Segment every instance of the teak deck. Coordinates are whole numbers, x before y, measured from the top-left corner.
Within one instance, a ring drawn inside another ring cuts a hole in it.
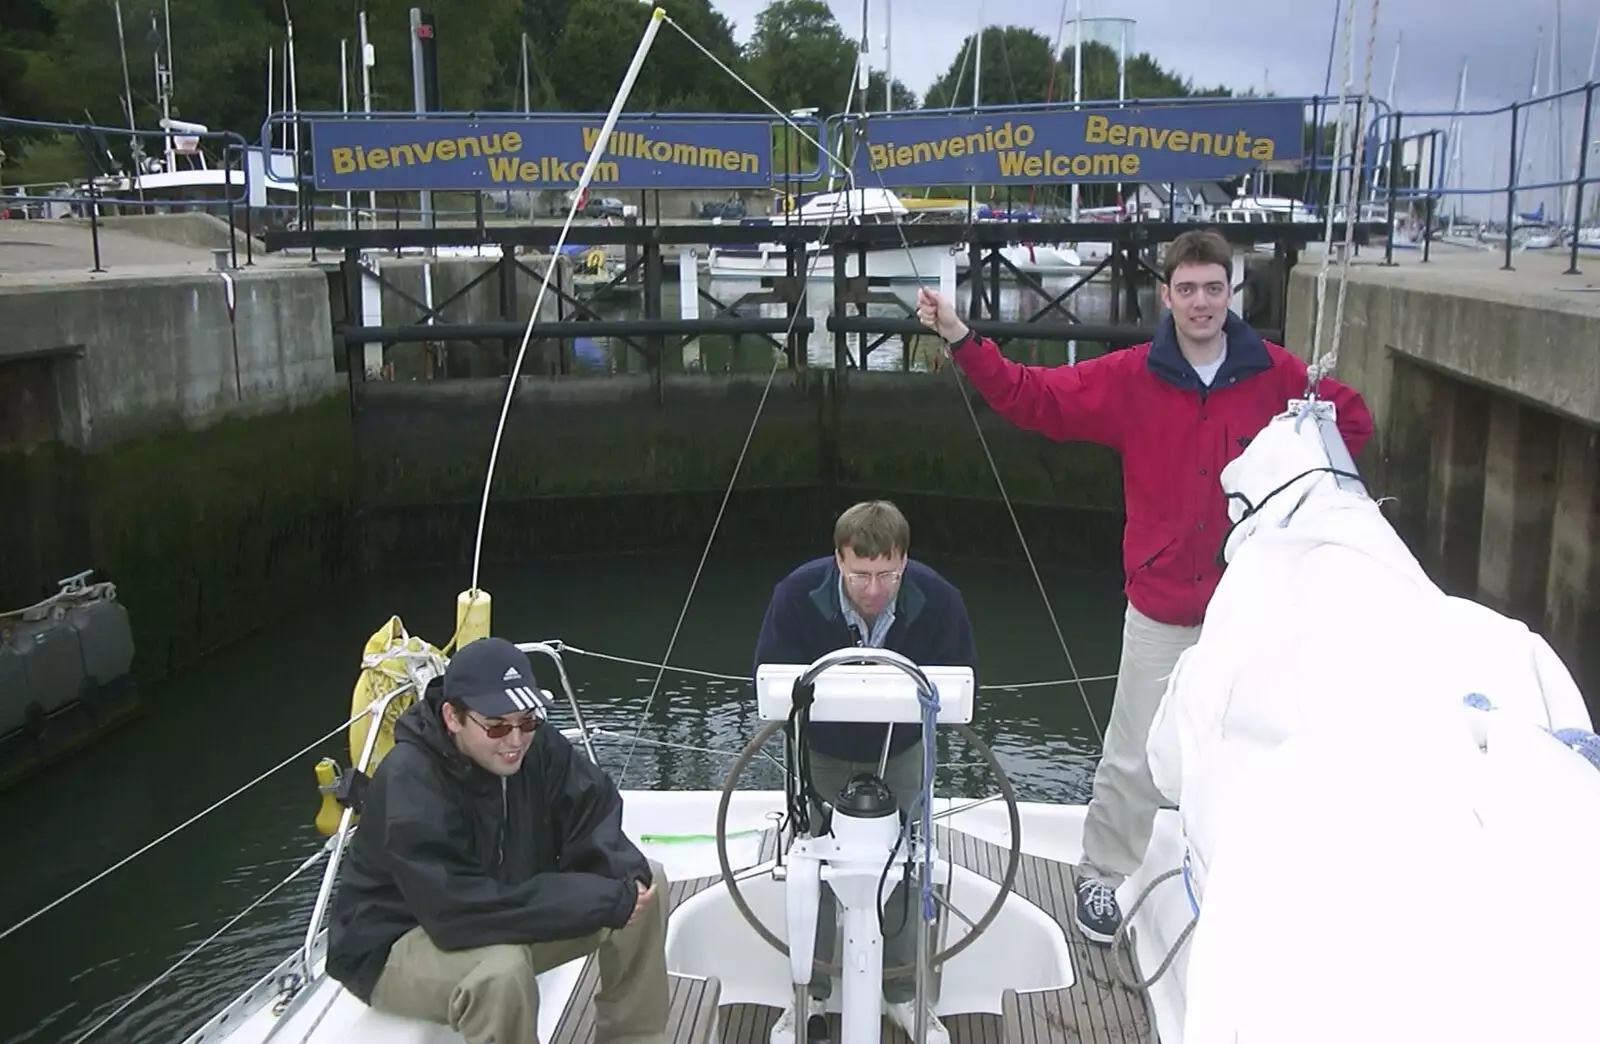
[[[1074,985],[1066,989],[1003,993],[1001,1016],[979,1013],[942,1016],[953,1044],[1149,1044],[1157,1039],[1143,994],[1124,988],[1112,968],[1110,948],[1087,942],[1072,923],[1073,869],[1065,863],[1023,854],[1013,889],[1053,918],[1061,928],[1074,964]],[[671,976],[671,1010],[664,1044],[765,1044],[781,1009],[764,1005],[740,1004],[719,1007],[720,984],[716,980]],[[936,827],[937,842],[944,857],[997,883],[1003,879],[1008,852],[1003,848],[948,828]],[[598,986],[597,961],[590,957],[549,1044],[594,1044],[593,996]],[[673,907],[702,890],[720,883],[719,876],[671,882],[669,900]],[[906,1034],[886,1018],[883,1023],[882,1044],[911,1044]],[[776,832],[768,830],[759,860],[770,860],[775,852]],[[835,1041],[839,1040],[839,1016],[829,1015]],[[720,1041],[710,1041],[713,1027],[720,1028]]]

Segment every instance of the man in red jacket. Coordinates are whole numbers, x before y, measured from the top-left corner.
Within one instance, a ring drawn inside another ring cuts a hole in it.
[[[1126,522],[1123,547],[1126,609],[1117,687],[1087,813],[1076,893],[1076,920],[1087,938],[1109,943],[1123,920],[1114,890],[1142,862],[1162,798],[1151,778],[1144,749],[1152,720],[1178,656],[1197,640],[1205,609],[1220,577],[1218,551],[1229,522],[1218,474],[1269,421],[1307,391],[1307,365],[1282,347],[1264,340],[1230,310],[1232,256],[1228,242],[1215,232],[1195,230],[1176,237],[1165,252],[1160,297],[1167,311],[1152,341],[1066,367],[1026,366],[1004,358],[995,342],[972,333],[941,295],[925,289],[919,295],[919,318],[949,344],[951,356],[990,407],[1013,423],[1058,441],[1089,441],[1112,447],[1122,456]],[[1372,434],[1372,416],[1355,390],[1326,378],[1318,386],[1318,397],[1335,404],[1338,427],[1353,457]]]

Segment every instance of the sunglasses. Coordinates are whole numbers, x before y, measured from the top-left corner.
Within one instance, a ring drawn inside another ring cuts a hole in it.
[[[502,738],[509,734],[513,729],[517,729],[526,734],[534,731],[540,726],[540,719],[531,716],[516,723],[499,721],[492,724],[480,718],[474,714],[468,714],[472,719],[484,732],[486,736],[492,739]]]

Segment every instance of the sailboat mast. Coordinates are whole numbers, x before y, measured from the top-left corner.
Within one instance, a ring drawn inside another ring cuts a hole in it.
[[[1551,44],[1550,66],[1547,78],[1549,86],[1548,93],[1552,96],[1551,107],[1554,124],[1554,133],[1549,137],[1551,172],[1549,180],[1560,180],[1562,163],[1560,153],[1564,136],[1563,115],[1564,101],[1553,98],[1562,88],[1561,55],[1562,23],[1561,0],[1555,0],[1555,23]],[[1556,224],[1560,226],[1563,213],[1560,188],[1551,191]]]
[[[1591,58],[1585,83],[1591,83],[1595,81],[1598,63],[1600,63],[1600,18],[1597,18],[1594,38],[1591,50]],[[1576,183],[1568,187],[1568,197],[1572,207],[1573,233],[1575,236],[1582,225],[1582,215],[1578,212],[1575,197]],[[1583,153],[1591,148],[1591,143],[1579,140],[1579,159],[1575,160],[1573,176],[1575,183],[1582,160]],[[1592,94],[1585,99],[1586,104],[1592,104]]]
[[[165,29],[166,60],[165,65],[169,83],[169,93],[173,66],[173,55],[171,29],[170,0],[163,0]]]
[[[372,106],[370,70],[375,63],[375,55],[368,36],[366,13],[364,7],[358,14],[358,37],[361,56],[361,83],[363,111],[370,114]],[[369,208],[375,218],[377,211],[375,190],[369,190]],[[298,155],[294,169],[298,173]]]
[[[520,74],[522,89],[523,112],[531,112],[531,78],[528,55],[528,34],[524,31],[521,36],[520,59]]]
[[[1074,73],[1074,97],[1075,111],[1081,111],[1084,55],[1083,54],[1083,13],[1082,0],[1076,0],[1075,9],[1075,50]],[[1076,179],[1071,186],[1070,219],[1073,223],[1079,221],[1080,195],[1080,188]]]
[[[291,111],[294,115],[293,124],[293,147],[296,165],[300,156],[300,129],[298,115],[297,77],[295,65],[292,18],[289,13],[288,0],[283,0],[283,4],[286,22],[288,74],[288,87]]]
[[[1462,152],[1462,118],[1458,115],[1452,119],[1448,133],[1450,152],[1443,181],[1445,190],[1449,190],[1460,175]],[[1464,58],[1460,70],[1455,106],[1457,114],[1465,111],[1465,105],[1468,65],[1468,61]],[[1457,199],[1452,202],[1452,206],[1448,224],[1453,227],[1454,219],[1461,206],[1462,201]]]
[[[893,0],[884,0],[885,20],[884,45],[885,97],[884,112],[891,112],[894,108],[894,100],[892,90],[893,79],[892,66],[892,12]]]
[[[1539,78],[1543,53],[1544,29],[1540,25],[1534,55],[1533,70],[1530,78],[1529,101],[1531,102],[1539,96]],[[1513,180],[1513,188],[1517,181],[1521,181],[1521,174],[1524,169],[1531,166],[1528,150],[1529,125],[1533,122],[1530,111],[1529,118],[1523,121],[1521,139],[1518,145],[1518,156],[1517,173]],[[1507,235],[1511,234],[1508,228]]]
[[[349,89],[349,65],[348,38],[340,38],[340,60],[341,68],[340,85],[341,109],[343,113],[348,114],[350,106]],[[353,204],[353,194],[349,191],[345,191],[345,227],[351,229],[354,215]]]
[[[1385,100],[1392,114],[1394,110],[1397,77],[1403,43],[1403,31],[1397,35],[1396,47],[1393,55],[1389,80]],[[1380,154],[1380,168],[1386,195],[1389,188],[1393,167],[1392,151],[1400,143],[1387,140]],[[1372,181],[1373,202],[1377,202],[1378,183],[1376,176]]]
[[[175,158],[170,129],[168,125],[170,117],[170,99],[168,74],[163,62],[161,42],[163,38],[157,29],[155,13],[151,12],[151,37],[153,44],[153,65],[158,100],[162,114],[164,170],[171,173],[175,168]]]
[[[975,112],[981,107],[980,94],[982,59],[982,47],[984,35],[984,26],[980,18],[974,39],[974,77],[972,93],[972,102]],[[969,187],[969,209],[975,212],[977,204],[977,189],[975,183]]]

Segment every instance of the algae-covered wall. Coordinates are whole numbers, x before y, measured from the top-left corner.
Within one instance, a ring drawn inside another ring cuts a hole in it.
[[[918,506],[918,546],[949,546],[1004,557],[1021,552],[983,445],[952,374],[849,373],[842,382],[830,371],[782,372],[767,386],[766,374],[668,374],[658,387],[650,375],[519,380],[497,457],[484,538],[485,562],[548,554],[703,544],[737,465],[738,479],[717,531],[727,542],[785,542],[824,535],[837,511],[856,498],[886,496]],[[504,382],[455,379],[447,382],[369,383],[361,387],[356,414],[357,490],[366,562],[470,562],[490,450],[501,409]],[[1120,522],[1120,474],[1115,454],[1096,446],[1055,444],[999,419],[969,390],[985,439],[1032,548],[1056,560],[1102,561]]]
[[[319,404],[281,413],[224,421],[201,432],[173,432],[131,440],[88,454],[56,441],[0,453],[0,482],[9,494],[0,573],[0,607],[17,608],[54,589],[56,580],[89,568],[115,583],[135,629],[136,670],[142,678],[164,673],[290,612],[326,587],[351,574],[357,563],[351,527],[350,479],[353,461],[346,396],[334,396]]]
[[[133,621],[141,675],[168,672],[286,614],[361,571],[471,561],[487,465],[506,386],[503,377],[357,380],[352,403],[346,377],[336,373],[330,280],[313,269],[267,269],[236,274],[231,300],[220,272],[8,288],[3,300],[19,324],[18,336],[0,346],[0,480],[7,506],[0,529],[0,606],[31,603],[62,577],[93,567],[116,582]],[[1115,454],[1095,446],[1053,443],[999,418],[952,373],[783,371],[751,373],[622,374],[576,377],[526,375],[518,380],[496,466],[483,550],[485,564],[554,555],[703,546],[715,524],[718,546],[824,541],[838,512],[857,499],[891,496],[913,519],[916,548],[1015,558],[1022,552],[1001,483],[1036,559],[1099,566],[1114,560],[1120,521],[1120,475]]]
[[[201,432],[173,432],[135,440],[77,459],[83,474],[90,560],[107,571],[134,618],[139,669],[143,675],[173,670],[271,621],[291,614],[322,591],[352,575],[357,564],[351,527],[350,477],[354,468],[347,397],[337,394],[316,404],[278,413],[223,421]]]
[[[143,679],[172,670],[301,606],[358,566],[351,528],[351,478],[354,466],[347,384],[335,371],[326,281],[319,272],[293,269],[234,273],[231,303],[220,273],[9,283],[0,297],[11,331],[0,352],[0,609],[15,609],[50,593],[58,579],[91,568],[116,584],[135,631],[136,671]]]

